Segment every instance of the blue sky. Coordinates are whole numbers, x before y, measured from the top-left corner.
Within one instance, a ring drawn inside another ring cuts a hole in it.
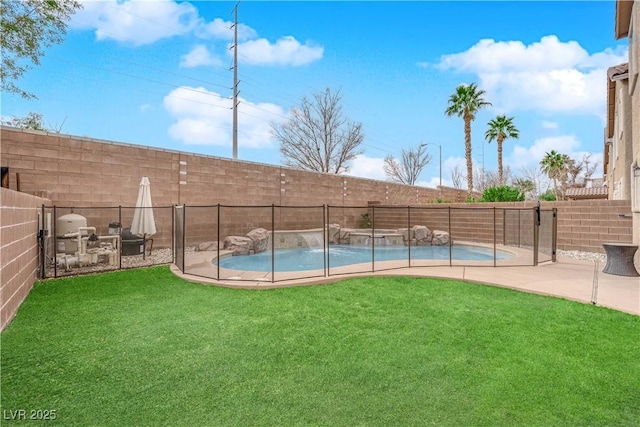
[[[462,118],[444,116],[448,98],[459,84],[476,82],[493,106],[480,112],[472,126],[474,167],[496,170],[496,145],[483,142],[487,122],[498,114],[513,116],[521,139],[505,141],[504,162],[517,175],[536,166],[546,151],[553,149],[577,158],[590,151],[601,166],[606,99],[606,68],[627,61],[627,43],[614,40],[614,1],[381,2],[292,2],[248,1],[239,3],[239,90],[239,159],[280,165],[278,143],[270,138],[270,122],[286,120],[289,110],[322,89],[341,90],[343,110],[348,119],[364,124],[364,154],[352,163],[350,174],[383,180],[382,159],[389,154],[397,156],[400,150],[426,143],[434,158],[421,175],[419,185],[438,185],[438,145],[442,146],[443,184],[450,184],[450,170],[457,165],[464,170],[464,139]],[[10,94],[2,94],[2,117],[23,116],[31,110],[43,114],[46,125],[61,126],[64,133],[232,158],[232,70],[231,44],[234,2],[127,1],[84,1],[84,9],[74,17],[64,42],[47,50],[40,66],[28,71],[17,85],[36,94],[39,100],[24,100]]]

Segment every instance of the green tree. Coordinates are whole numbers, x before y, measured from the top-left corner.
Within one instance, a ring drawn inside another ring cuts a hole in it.
[[[81,8],[81,4],[75,0],[4,0],[0,8],[0,48],[2,52],[2,60],[0,70],[0,88],[1,92],[15,93],[26,98],[35,98],[35,95],[19,88],[15,82],[33,65],[39,65],[41,57],[44,53],[44,49],[61,42],[66,31],[68,21],[77,9]]]
[[[516,178],[513,182],[513,186],[517,188],[525,195],[525,199],[531,198],[531,195],[534,195],[536,191],[536,185],[532,180],[524,178]]]
[[[474,120],[477,113],[481,108],[491,105],[489,102],[485,101],[483,97],[486,91],[478,89],[475,83],[468,85],[462,84],[457,87],[455,93],[451,95],[448,101],[448,106],[445,111],[445,115],[462,117],[464,121],[465,145],[465,155],[467,167],[467,175],[468,197],[472,197],[473,187],[473,168],[471,152],[472,151],[471,138],[471,122]]]
[[[2,121],[2,124],[5,125],[18,128],[25,129],[44,131],[46,131],[42,115],[34,112],[30,112],[24,117],[11,117],[11,119]]]
[[[507,118],[504,114],[489,121],[488,124],[489,128],[485,133],[485,138],[489,144],[495,139],[497,143],[498,167],[498,177],[499,185],[503,185],[503,164],[502,159],[503,149],[502,145],[505,139],[511,138],[514,139],[519,139],[519,131],[513,123],[513,117]]]
[[[566,180],[567,172],[567,167],[571,159],[570,159],[568,155],[559,153],[552,149],[549,153],[548,151],[540,162],[541,170],[553,181],[554,187],[554,194],[557,200],[562,200],[558,193],[558,181],[562,182]]]

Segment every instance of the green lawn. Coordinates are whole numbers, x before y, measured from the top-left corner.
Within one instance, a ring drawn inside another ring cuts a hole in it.
[[[524,426],[640,426],[640,317],[603,308],[459,281],[395,277],[346,280],[336,284],[260,291],[235,290],[187,283],[172,275],[167,267],[47,281],[36,285],[10,326],[1,334],[2,425],[32,425],[33,421],[10,420],[17,410],[55,410],[56,419],[42,424],[70,426],[296,426]]]

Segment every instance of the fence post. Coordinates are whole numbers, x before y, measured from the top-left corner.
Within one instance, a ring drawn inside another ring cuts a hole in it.
[[[46,270],[45,272],[46,264],[46,238],[47,240],[46,232],[45,205],[42,203],[40,221],[38,233],[38,237],[40,249],[40,278],[45,280],[46,276]]]
[[[217,250],[217,280],[220,280],[220,226],[221,221],[220,210],[220,205],[218,202],[217,207],[217,246],[216,244]],[[272,241],[274,237],[272,231]]]
[[[175,226],[176,208],[176,204],[172,205],[171,223],[171,238],[172,258],[173,264],[176,264],[177,258],[176,251]]]
[[[502,244],[505,245],[507,244],[506,236],[507,234],[507,224],[506,226],[507,220],[507,209],[503,208],[503,235]]]
[[[182,270],[184,274],[186,269],[185,266],[186,244],[186,237],[187,233],[186,224],[186,214],[187,210],[186,208],[186,204],[183,204],[182,229]]]
[[[533,208],[533,262],[533,266],[537,266],[538,264],[539,237],[539,233],[540,219],[539,214],[540,214],[539,210],[539,206]]]
[[[326,277],[330,276],[330,247],[329,250],[325,253],[326,261]],[[330,218],[330,205],[326,205],[327,224],[328,223],[329,223],[331,219]],[[338,243],[340,243],[340,237],[341,225],[338,230]]]
[[[375,205],[371,205],[372,211],[371,232],[371,233],[372,261],[372,272],[375,272]]]
[[[275,248],[274,242],[275,226],[275,204],[272,204],[271,209],[271,221],[272,237],[271,241],[272,243],[272,256],[271,258],[272,264],[271,266],[272,278],[271,282],[274,283],[275,279],[275,252],[274,248]]]
[[[448,221],[449,241],[449,266],[452,267],[452,244],[453,236],[451,228],[451,206],[448,206]]]
[[[322,206],[323,210],[323,267],[324,277],[327,277],[327,264],[328,244],[329,246],[328,237],[329,229],[327,213],[327,205],[325,204]]]
[[[556,262],[557,253],[557,208],[553,208],[552,235],[552,262]]]
[[[494,205],[493,210],[493,260],[494,266],[495,268],[497,264],[496,259],[496,249],[497,239],[496,234],[497,230],[496,225],[496,208]],[[504,218],[504,213],[503,216]]]
[[[120,230],[119,248],[117,249],[121,252],[118,254],[119,266],[119,270],[122,270],[122,229],[123,231],[122,222],[122,207],[123,206],[119,205],[118,209],[118,222],[120,225],[119,232]]]
[[[407,207],[407,212],[408,226],[407,230],[408,248],[408,263],[409,269],[411,266],[411,208],[409,204]]]
[[[57,210],[55,204],[53,207],[53,237],[54,249],[53,254],[54,252],[54,278],[57,277],[57,232],[56,228],[57,218]]]

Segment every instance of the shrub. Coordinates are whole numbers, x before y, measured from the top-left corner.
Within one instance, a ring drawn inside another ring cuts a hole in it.
[[[364,213],[366,214],[361,214],[361,218],[359,223],[359,227],[362,228],[371,228],[372,226],[372,219],[369,215],[369,213]]]
[[[556,201],[556,197],[553,191],[551,190],[547,190],[546,192],[539,195],[539,200],[546,201]]]
[[[520,189],[511,187],[506,185],[501,186],[487,188],[483,193],[482,198],[482,202],[503,202],[520,201],[524,201],[525,197],[523,192]]]

